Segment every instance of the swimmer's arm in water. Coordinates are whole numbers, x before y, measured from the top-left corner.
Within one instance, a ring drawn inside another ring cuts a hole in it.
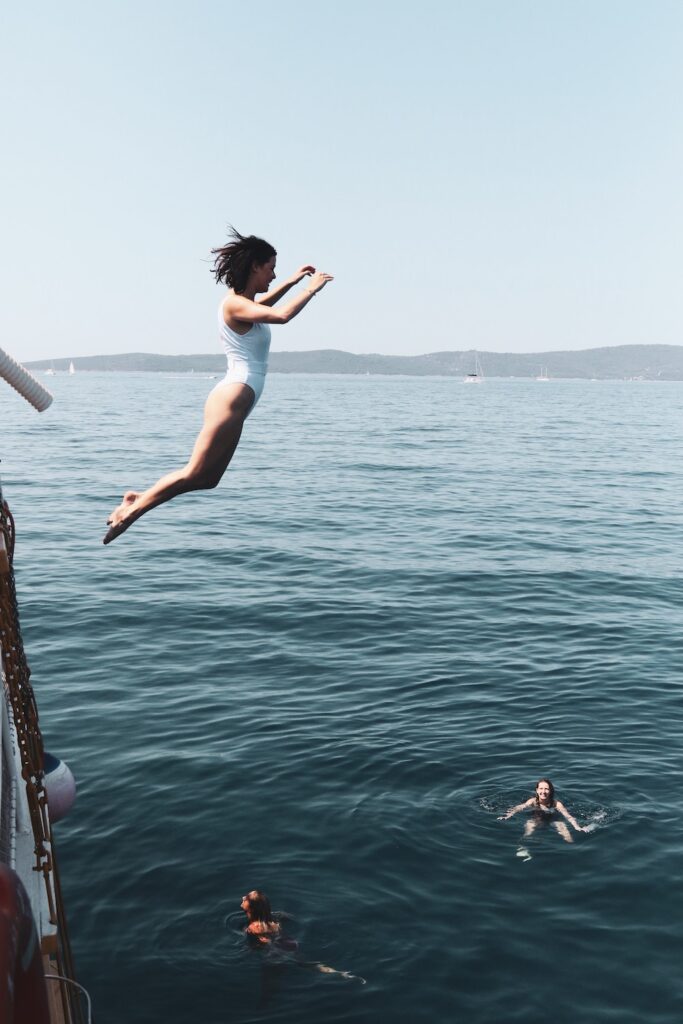
[[[260,305],[272,306],[295,285],[299,283],[305,277],[315,273],[315,268],[311,265],[303,265],[296,273],[262,297],[255,300]]]
[[[287,323],[297,315],[308,303],[314,295],[333,279],[331,275],[321,272],[316,272],[311,278],[308,288],[279,308],[274,309],[237,294],[230,294],[224,303],[223,309],[228,315],[236,320],[252,323],[283,324]]]
[[[535,804],[535,798],[532,797],[528,800],[511,808],[503,815],[498,817],[498,820],[506,820],[521,811]]]
[[[564,805],[557,799],[555,803],[557,809],[570,824],[572,825],[575,830],[584,832],[587,830],[578,824],[575,818],[569,813]]]

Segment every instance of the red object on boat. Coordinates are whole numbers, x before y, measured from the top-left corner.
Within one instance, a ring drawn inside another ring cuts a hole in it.
[[[50,1024],[48,1002],[40,946],[28,896],[19,876],[5,864],[0,864],[0,1020],[5,1024]]]

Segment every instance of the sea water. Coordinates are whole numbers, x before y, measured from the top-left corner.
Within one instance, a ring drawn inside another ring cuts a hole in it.
[[[77,804],[55,831],[77,970],[93,998],[99,1024],[290,1022],[524,1024],[678,1024],[681,1013],[682,868],[681,536],[683,383],[489,380],[475,388],[447,378],[272,375],[220,488],[179,499],[153,512],[106,549],[101,543],[108,514],[127,488],[142,488],[187,459],[212,382],[202,375],[80,374],[50,378],[56,404],[40,417],[5,387],[1,395],[3,487],[17,520],[16,568],[25,640],[47,748],[68,761],[80,783]],[[274,964],[246,948],[239,899],[253,887],[264,888],[300,943],[301,957],[363,976],[367,985],[288,963]],[[507,807],[529,797],[539,776],[550,776],[567,808],[590,830],[568,843],[551,827],[524,838],[524,814],[499,822]]]

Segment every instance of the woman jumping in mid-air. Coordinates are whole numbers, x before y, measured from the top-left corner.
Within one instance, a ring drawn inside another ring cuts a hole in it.
[[[589,830],[578,824],[576,820],[567,810],[560,800],[555,798],[554,786],[549,779],[540,779],[536,786],[535,795],[526,801],[511,808],[503,815],[498,820],[506,820],[522,810],[531,810],[532,814],[525,823],[524,832],[525,837],[530,837],[539,825],[545,822],[551,823],[566,842],[573,842],[572,836],[565,822],[559,819],[560,815],[568,821],[576,831],[585,832]]]
[[[254,236],[244,237],[233,229],[231,240],[224,246],[211,251],[215,258],[213,272],[217,281],[227,284],[228,291],[219,309],[219,330],[228,361],[227,375],[211,392],[206,401],[203,426],[188,462],[184,467],[163,477],[146,492],[128,491],[107,521],[111,525],[102,543],[109,544],[148,511],[183,493],[216,487],[227,468],[239,442],[245,420],[259,399],[264,387],[270,343],[270,324],[286,324],[297,315],[333,277],[306,264],[279,286],[268,290],[275,277],[276,251],[268,242]],[[272,308],[292,287],[308,277],[306,289],[277,309]]]

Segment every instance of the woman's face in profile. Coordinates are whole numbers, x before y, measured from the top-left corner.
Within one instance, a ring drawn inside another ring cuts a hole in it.
[[[255,266],[254,269],[256,273],[256,288],[257,292],[265,292],[269,290],[270,285],[276,276],[275,272],[276,258],[274,255],[269,261],[264,264]]]

